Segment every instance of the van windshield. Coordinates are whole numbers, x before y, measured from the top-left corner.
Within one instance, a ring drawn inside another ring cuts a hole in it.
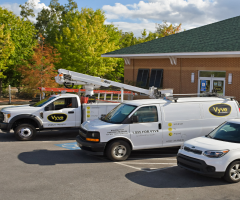
[[[106,122],[119,124],[123,122],[126,118],[136,107],[136,106],[129,105],[125,104],[121,104],[119,105],[108,113],[107,115],[101,118],[101,120]]]
[[[46,98],[38,102],[31,106],[36,107],[41,107],[55,98],[57,97],[55,96],[49,98],[48,99]]]
[[[236,143],[240,143],[240,124],[237,124],[229,122],[225,122],[225,123],[221,125],[217,128],[212,131],[207,137],[209,137],[213,139],[225,141],[230,142]]]

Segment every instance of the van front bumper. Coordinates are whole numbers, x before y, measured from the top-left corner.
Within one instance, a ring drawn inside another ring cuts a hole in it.
[[[82,150],[87,152],[88,153],[96,155],[104,155],[104,151],[106,144],[106,142],[98,142],[100,143],[89,142],[85,140],[84,140],[78,135],[76,138],[76,140],[78,145]]]
[[[207,176],[219,178],[223,177],[225,172],[218,172],[214,171],[216,170],[214,166],[207,165],[205,161],[198,159],[197,159],[178,153],[177,158],[177,163],[179,167],[183,168],[196,173]]]

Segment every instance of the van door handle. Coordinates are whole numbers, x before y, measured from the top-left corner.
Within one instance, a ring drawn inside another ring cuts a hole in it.
[[[67,113],[72,114],[74,113],[74,111],[70,111]]]
[[[159,123],[159,129],[162,129],[161,123]]]

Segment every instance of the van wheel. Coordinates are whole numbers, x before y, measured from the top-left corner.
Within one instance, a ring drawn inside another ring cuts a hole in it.
[[[36,128],[30,124],[20,124],[22,125],[18,125],[14,130],[14,134],[17,139],[23,141],[28,141],[33,139],[36,135]]]
[[[121,161],[126,160],[129,156],[131,152],[131,148],[129,144],[126,142],[122,140],[116,140],[118,141],[114,141],[109,144],[106,149],[106,154],[107,158],[113,161]]]
[[[232,163],[228,166],[228,167],[225,173],[224,178],[227,182],[234,183],[236,183],[240,181],[240,161],[236,161]]]

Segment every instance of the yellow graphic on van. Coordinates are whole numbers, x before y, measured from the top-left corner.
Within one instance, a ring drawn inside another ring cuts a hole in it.
[[[53,113],[55,114],[51,114],[47,116],[48,121],[50,121],[56,123],[60,123],[66,121],[67,117],[68,117],[67,114],[61,113]]]
[[[227,116],[231,113],[231,106],[227,104],[215,104],[209,107],[209,112],[213,115],[218,117],[222,117]]]
[[[90,113],[90,111],[87,111],[87,113]]]
[[[90,107],[87,107],[87,109],[90,109]]]
[[[170,136],[174,135],[170,132],[169,135]]]
[[[168,123],[168,126],[172,126],[172,123]]]
[[[87,115],[87,118],[91,117],[89,116],[91,115]]]
[[[172,131],[172,128],[168,128],[168,131]]]

